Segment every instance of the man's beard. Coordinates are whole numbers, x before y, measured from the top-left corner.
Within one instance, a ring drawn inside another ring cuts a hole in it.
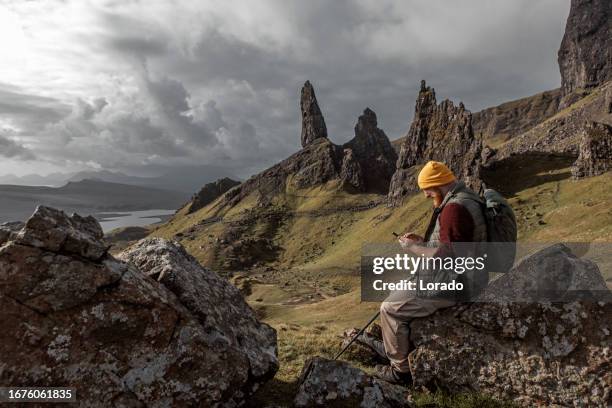
[[[441,193],[442,192],[437,191],[432,199],[433,201],[433,207],[436,208],[437,208],[441,205],[444,198]]]

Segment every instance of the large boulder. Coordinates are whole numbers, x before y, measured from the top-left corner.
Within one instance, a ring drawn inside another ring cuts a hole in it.
[[[461,179],[470,187],[478,191],[481,185],[480,174],[480,169],[482,162],[481,156],[483,147],[482,138],[475,136],[472,127],[472,115],[461,102],[457,107],[449,100],[445,100],[438,105],[436,101],[435,90],[429,87],[422,81],[416,104],[414,118],[407,136],[403,142],[389,190],[389,199],[392,204],[399,204],[405,196],[418,191],[416,180],[417,169],[428,161],[433,160],[443,162]]]
[[[416,348],[410,355],[410,367],[416,385],[436,384],[455,392],[468,390],[489,394],[497,398],[511,399],[524,406],[545,405],[609,407],[612,396],[612,351],[612,306],[609,292],[596,265],[590,261],[575,257],[566,246],[556,245],[544,249],[524,259],[507,274],[491,283],[476,303],[458,306],[443,310],[429,317],[415,320],[411,325],[411,339]]]
[[[572,174],[574,178],[579,178],[595,176],[602,174],[612,169],[612,126],[603,123],[589,122],[584,128],[579,150],[579,156],[572,168]]]
[[[158,282],[132,264],[114,258],[104,250],[105,245],[100,242],[101,230],[95,220],[74,215],[70,217],[62,212],[40,206],[20,232],[0,247],[0,316],[4,329],[0,335],[0,383],[45,387],[56,386],[76,386],[78,401],[85,406],[238,406],[261,384],[273,376],[277,368],[275,331],[255,319],[252,311],[227,281],[200,267],[178,244],[160,240],[148,241],[125,256],[138,263],[140,251],[148,253],[147,263],[140,266],[163,282]]]
[[[600,85],[612,78],[612,3],[608,0],[572,0],[564,35],[558,54],[558,61],[561,74],[561,88],[564,98],[570,96],[573,92],[587,90]]]
[[[315,357],[306,362],[299,379],[299,388],[294,400],[295,407],[361,407],[365,408],[408,407],[412,406],[409,389],[379,380],[352,366],[345,362],[330,360],[319,357]]]

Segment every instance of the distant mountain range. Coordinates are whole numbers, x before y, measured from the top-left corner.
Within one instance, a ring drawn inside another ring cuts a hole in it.
[[[124,173],[105,170],[95,171],[85,171],[74,173],[53,173],[44,176],[35,174],[31,174],[23,176],[17,176],[12,174],[0,176],[0,184],[31,186],[38,186],[59,187],[64,185],[68,182],[82,181],[88,179],[114,183],[172,190],[193,194],[206,184],[223,177],[237,178],[230,174],[226,170],[219,167],[203,165],[204,166],[186,166],[169,168],[161,176],[148,177],[132,176]]]
[[[156,209],[177,209],[188,200],[191,194],[186,192],[127,184],[113,183],[97,179],[86,179],[75,182],[69,182],[61,187],[10,185],[0,185],[0,222],[24,220],[32,214],[37,205],[43,204],[61,209],[68,212],[76,212],[82,215],[95,214],[101,212],[130,211]]]

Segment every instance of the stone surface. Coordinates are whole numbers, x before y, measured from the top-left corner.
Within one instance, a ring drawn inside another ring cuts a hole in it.
[[[315,140],[321,138],[327,138],[327,131],[324,118],[318,104],[313,87],[309,81],[306,81],[301,91],[300,105],[302,116],[302,124],[301,143],[302,147],[306,147]]]
[[[410,402],[410,394],[408,389],[400,386],[390,384],[372,377],[361,370],[351,366],[345,362],[329,360],[318,357],[306,361],[299,380],[299,388],[293,404],[297,407],[312,407],[316,406],[333,407],[369,407],[373,408],[384,407],[408,407],[413,406]]]
[[[588,98],[584,98],[568,108],[561,111],[554,116],[523,133],[514,137],[509,141],[501,146],[491,155],[485,166],[494,167],[496,163],[512,157],[535,153],[559,155],[577,158],[579,154],[579,149],[582,139],[585,122],[598,122],[612,126],[612,116],[610,106],[612,99],[612,80],[592,91]]]
[[[0,334],[0,383],[36,386],[70,386],[78,388],[78,402],[84,406],[238,406],[264,381],[273,376],[277,368],[275,331],[254,319],[252,312],[229,283],[202,268],[175,243],[159,240],[139,245],[129,256],[136,261],[140,259],[138,250],[147,254],[147,261],[141,266],[163,282],[157,282],[134,266],[92,249],[101,247],[96,241],[101,232],[97,222],[47,208],[39,208],[16,237],[0,247],[0,318],[4,329]]]
[[[389,199],[392,204],[399,204],[405,196],[419,190],[416,181],[417,169],[430,160],[440,161],[446,164],[455,174],[459,178],[475,191],[479,191],[481,183],[480,179],[481,155],[483,147],[482,139],[474,135],[472,128],[472,115],[461,102],[457,107],[448,99],[437,105],[434,89],[426,86],[425,81],[422,81],[420,91],[417,99],[414,118],[407,136],[403,143],[389,190]]]
[[[545,405],[606,407],[612,399],[612,373],[609,368],[612,360],[610,328],[612,324],[612,304],[601,299],[610,299],[610,294],[598,269],[591,261],[577,258],[562,244],[544,249],[522,260],[507,274],[491,283],[482,295],[481,302],[453,307],[439,312],[429,317],[415,320],[411,325],[411,339],[416,347],[410,356],[411,371],[416,385],[437,384],[454,392],[469,390],[488,394],[501,399],[511,399],[523,406]],[[554,301],[545,301],[552,296]]]
[[[95,218],[91,216],[85,217],[75,214],[68,216],[60,210],[43,206],[39,206],[34,213],[27,221],[24,228],[19,232],[15,240],[17,244],[32,246],[44,250],[80,256],[93,261],[99,260],[107,251],[108,245],[102,241],[103,231]]]
[[[379,192],[383,194],[387,193],[390,181],[394,173],[397,160],[397,155],[387,136],[378,126],[376,114],[370,109],[366,108],[355,126],[355,138],[343,145],[345,153],[343,160],[341,178],[351,184],[362,191]],[[352,166],[346,166],[347,159],[346,148],[352,151],[353,162],[357,162],[359,166],[359,171],[350,171]],[[361,179],[358,183],[354,180],[358,174]],[[349,177],[344,179],[343,175]]]
[[[15,238],[18,232],[22,229],[25,223],[18,221],[16,222],[6,222],[0,224],[0,245],[7,241]]]
[[[558,61],[561,74],[561,87],[564,98],[568,96],[574,92],[596,87],[611,79],[612,79],[612,3],[608,0],[572,0],[564,35],[558,54]]]
[[[341,167],[340,178],[345,185],[344,189],[354,189],[355,191],[362,192],[367,188],[365,187],[363,174],[360,164],[351,148],[346,148],[343,155]]]
[[[512,138],[528,130],[552,116],[556,113],[558,108],[561,97],[560,89],[550,90],[532,96],[508,102],[473,113],[472,118],[473,131],[475,135],[481,135],[486,142],[497,144]]]
[[[612,169],[612,126],[603,123],[591,122],[585,125],[579,149],[579,156],[572,168],[572,174],[574,178],[579,178],[595,176],[602,174]]]
[[[196,194],[192,198],[191,202],[188,209],[188,213],[193,213],[204,207],[235,186],[241,183],[226,177],[219,179],[214,182],[208,183]]]
[[[201,266],[180,244],[159,238],[149,238],[140,241],[119,255],[119,258],[134,265],[142,272],[152,277],[165,286],[196,316],[205,331],[218,337],[217,341],[225,343],[225,347],[234,348],[241,351],[248,358],[249,376],[256,382],[260,382],[278,369],[278,362],[276,354],[276,331],[268,325],[259,322],[237,288],[215,273]]]

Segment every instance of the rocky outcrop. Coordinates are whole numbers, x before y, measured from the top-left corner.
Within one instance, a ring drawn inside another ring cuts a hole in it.
[[[306,81],[301,91],[300,105],[302,116],[302,126],[301,141],[302,147],[306,147],[314,141],[320,138],[327,138],[327,131],[325,121],[318,104],[313,87],[309,81]]]
[[[177,296],[178,300],[192,312],[207,333],[214,333],[217,342],[223,343],[226,350],[223,359],[244,362],[244,357],[248,360],[245,372],[239,375],[248,375],[256,384],[272,376],[278,368],[278,362],[276,354],[276,331],[268,325],[259,322],[237,288],[215,273],[202,267],[180,244],[159,238],[150,238],[140,241],[118,256],[119,258],[134,265],[141,271],[161,283]]]
[[[196,194],[192,198],[191,203],[188,209],[188,213],[193,213],[204,207],[235,186],[241,183],[226,177],[207,184]]]
[[[20,221],[16,222],[6,222],[0,224],[0,245],[7,241],[15,238],[17,232],[21,230],[25,224]]]
[[[606,124],[594,122],[590,122],[585,125],[579,149],[579,154],[578,158],[572,167],[572,174],[574,178],[579,178],[596,176],[604,173],[612,169],[612,127]]]
[[[608,0],[572,0],[570,11],[567,21],[564,36],[558,54],[558,61],[561,74],[561,88],[563,96],[567,99],[573,92],[578,92],[599,86],[612,78],[612,3]],[[571,102],[563,104],[568,106]]]
[[[299,188],[305,188],[320,185],[339,177],[339,147],[335,145],[326,138],[321,138],[314,141],[301,150],[279,163],[250,178],[237,187],[229,191],[223,196],[224,204],[232,206],[251,194],[256,194],[257,200],[261,205],[265,205],[277,194],[286,190],[290,181],[292,187]]]
[[[0,335],[0,382],[4,384],[26,384],[39,387],[62,386],[77,387],[79,404],[89,406],[238,406],[263,382],[274,375],[277,368],[275,331],[255,319],[253,313],[231,284],[199,266],[178,244],[162,240],[146,240],[124,255],[141,267],[115,259],[107,253],[99,224],[91,217],[68,216],[60,211],[40,206],[16,236],[0,247],[0,318],[4,329]]]
[[[509,102],[477,112],[472,115],[472,124],[474,135],[482,135],[485,142],[496,144],[505,141],[525,132],[536,125],[542,122],[556,113],[558,108],[561,97],[560,89],[543,92],[529,97]]]
[[[267,205],[273,197],[289,188],[301,189],[318,186],[335,180],[340,187],[350,192],[369,192],[386,194],[390,180],[394,171],[397,155],[387,136],[377,125],[376,114],[368,108],[359,118],[355,128],[355,138],[341,146],[334,144],[328,139],[324,120],[317,103],[312,85],[307,81],[302,90],[302,149],[288,158],[256,175],[224,194],[223,205],[232,206],[254,193],[257,201],[262,206]]]
[[[390,181],[395,169],[397,155],[384,131],[378,128],[376,115],[371,109],[366,108],[355,126],[355,138],[343,145],[344,153],[341,178],[348,181],[352,185],[362,191],[378,192],[386,194],[388,190]],[[347,149],[353,152],[347,155]],[[361,181],[355,181],[358,177]]]
[[[414,118],[407,136],[403,143],[389,190],[389,198],[391,203],[398,204],[405,196],[418,190],[416,182],[417,167],[431,160],[444,162],[452,171],[470,187],[478,191],[480,187],[480,177],[481,155],[483,147],[482,139],[474,135],[471,122],[473,117],[461,102],[457,107],[448,99],[437,105],[434,89],[426,86],[426,82],[422,80],[420,92],[417,99]]]
[[[560,155],[577,158],[579,154],[579,149],[584,131],[584,122],[598,122],[612,125],[612,115],[610,104],[612,100],[612,80],[604,85],[592,91],[588,98],[583,99],[534,127],[526,132],[515,137],[498,148],[486,163],[487,167],[494,166],[496,162],[502,161],[514,156],[536,153]]]
[[[360,164],[351,148],[344,149],[341,167],[340,177],[344,185],[344,189],[353,189],[356,191],[361,192],[365,190],[365,188],[363,173]]]
[[[427,318],[417,319],[411,324],[411,339],[416,348],[410,355],[410,367],[416,385],[437,384],[454,392],[470,390],[488,394],[501,399],[511,399],[523,406],[546,405],[607,407],[612,398],[611,347],[612,308],[610,294],[596,265],[590,261],[577,258],[564,245],[554,245],[524,259],[507,274],[491,283],[481,297],[480,302],[446,309]]]
[[[299,379],[299,388],[294,401],[295,407],[368,407],[375,408],[408,407],[412,406],[408,389],[373,378],[361,370],[341,361],[336,361],[315,357],[306,362]]]
[[[520,260],[511,271],[491,283],[474,303],[466,303],[441,310],[430,316],[413,320],[410,326],[410,338],[415,347],[408,358],[415,387],[442,388],[452,393],[473,392],[489,395],[500,400],[510,400],[521,406],[581,406],[608,407],[612,399],[612,352],[612,296],[596,264],[589,260],[575,256],[567,246],[556,243]],[[296,406],[321,406],[332,402],[364,406],[410,406],[405,387],[394,386],[386,390],[376,388],[384,384],[345,363],[316,358],[306,363],[303,369],[295,402]],[[371,351],[353,345],[348,351],[351,358],[370,364],[374,359]],[[582,256],[589,256],[589,246],[572,244]],[[344,343],[354,336],[355,330],[345,332]],[[596,247],[593,257],[602,257]]]

